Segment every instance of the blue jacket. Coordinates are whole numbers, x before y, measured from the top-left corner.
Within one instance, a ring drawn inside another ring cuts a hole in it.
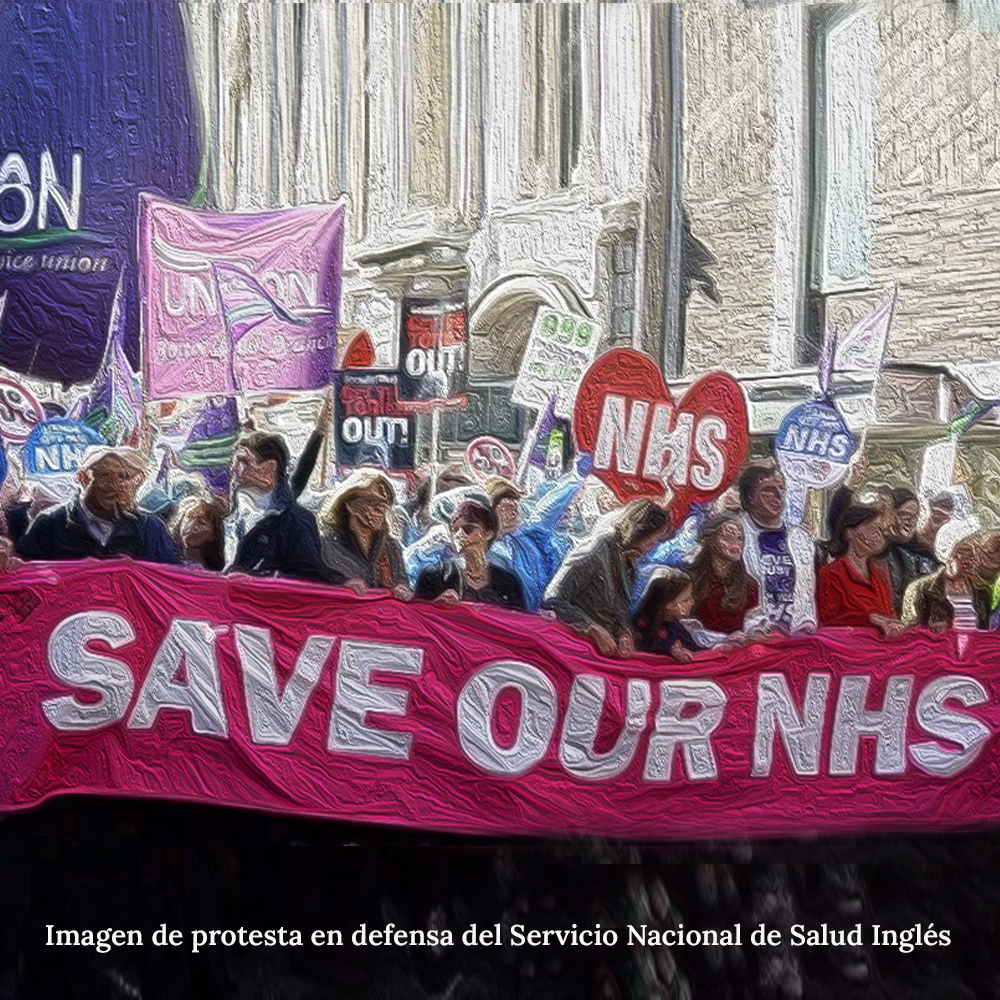
[[[540,607],[545,590],[557,572],[570,546],[568,534],[557,530],[557,525],[584,481],[577,476],[569,476],[554,485],[542,496],[524,522],[513,531],[497,539],[490,548],[490,560],[513,573],[521,584],[526,610],[534,612]]]
[[[31,560],[73,560],[91,557],[108,558],[126,555],[141,560],[166,564],[178,564],[182,561],[176,546],[159,517],[138,511],[122,513],[114,523],[113,532],[104,546],[88,530],[80,509],[82,501],[78,495],[74,500],[41,512],[17,543],[17,551],[23,558]]]

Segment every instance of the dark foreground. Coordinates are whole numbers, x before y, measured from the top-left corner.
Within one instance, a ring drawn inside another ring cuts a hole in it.
[[[125,998],[427,998],[700,997],[937,998],[956,1000],[1000,997],[996,834],[716,845],[636,845],[594,840],[497,842],[289,819],[201,806],[63,799],[0,823],[0,997]],[[754,948],[748,935],[760,922],[789,934],[792,924],[835,929],[863,926],[863,946]],[[627,944],[627,924],[651,929],[729,927],[742,923],[742,948]],[[611,947],[513,947],[510,927],[569,929],[573,926],[617,928],[619,943]],[[302,930],[303,947],[208,947],[191,954],[191,931],[240,928]],[[47,924],[57,929],[141,928],[145,946],[98,953],[95,948],[46,947]],[[388,922],[406,929],[451,929],[454,946],[353,947],[349,937],[358,928],[383,929]],[[871,946],[871,925],[900,930],[930,924],[951,931],[951,945],[910,951]],[[474,922],[481,930],[500,924],[505,944],[465,947],[459,935]],[[181,947],[153,947],[150,935],[162,924],[185,933]],[[343,931],[344,947],[313,947],[308,937],[314,929]]]

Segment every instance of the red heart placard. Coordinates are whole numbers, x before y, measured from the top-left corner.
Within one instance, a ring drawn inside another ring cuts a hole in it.
[[[578,450],[593,454],[593,471],[624,502],[644,496],[657,498],[672,493],[670,510],[673,526],[679,525],[694,502],[709,500],[723,492],[733,481],[748,456],[749,440],[746,403],[739,385],[728,374],[717,372],[704,376],[691,387],[676,407],[657,367],[647,356],[628,349],[616,349],[602,356],[586,372],[575,401],[574,434]]]

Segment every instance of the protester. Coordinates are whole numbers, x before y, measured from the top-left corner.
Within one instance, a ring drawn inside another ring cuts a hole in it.
[[[916,541],[916,531],[919,515],[919,502],[915,493],[909,488],[901,487],[893,490],[892,526],[888,534],[889,542],[880,560],[886,567],[892,587],[895,612],[897,616],[901,613],[903,596],[907,587],[916,579],[934,572],[940,566],[935,557]]]
[[[744,532],[744,562],[747,570],[760,589],[762,614],[768,622],[790,631],[813,630],[816,624],[814,596],[815,574],[814,544],[810,532],[798,525],[785,525],[783,518],[785,491],[784,475],[777,468],[767,465],[751,465],[743,473],[739,482],[740,499],[745,513],[742,520]]]
[[[526,610],[537,611],[541,604],[545,589],[557,571],[570,546],[569,537],[557,527],[584,481],[574,473],[563,477],[546,491],[526,517],[522,515],[521,503],[524,493],[507,480],[499,476],[490,477],[483,485],[491,500],[498,527],[491,553],[493,561],[516,575],[524,592]]]
[[[931,558],[935,558],[937,533],[947,524],[954,519],[955,511],[955,498],[949,491],[941,491],[930,500],[928,514],[926,519],[910,545],[922,554]]]
[[[904,628],[896,618],[891,583],[885,566],[874,558],[885,549],[885,540],[880,524],[884,512],[875,507],[851,505],[840,515],[838,536],[830,547],[833,561],[821,566],[817,575],[817,602],[820,622],[825,625],[842,626],[861,626],[874,625],[888,637],[898,636]]]
[[[369,587],[391,590],[400,599],[408,599],[413,595],[407,584],[402,548],[390,532],[387,517],[395,496],[392,485],[386,476],[376,470],[360,469],[351,474],[324,504],[319,517],[322,555],[327,567],[359,594]]]
[[[524,610],[524,598],[519,582],[515,576],[503,568],[490,563],[487,553],[497,531],[496,518],[489,504],[466,499],[456,510],[452,518],[451,527],[458,558],[448,560],[422,572],[418,578],[415,593],[417,597],[435,600],[443,604],[454,605],[464,600]]]
[[[603,654],[627,656],[634,651],[634,643],[631,628],[630,599],[638,560],[662,539],[670,525],[667,512],[650,499],[633,500],[620,514],[610,530],[599,532],[571,552],[545,592],[545,605],[555,611],[559,618],[590,639]]]
[[[482,506],[492,507],[492,501],[482,486],[475,484],[462,484],[435,495],[428,500],[424,514],[429,526],[419,535],[409,529],[404,536],[413,539],[402,551],[409,584],[413,590],[416,586],[416,581],[425,570],[433,569],[458,555],[451,530],[451,521],[457,509],[463,502],[470,500]]]
[[[330,576],[322,560],[317,526],[314,516],[295,502],[290,493],[286,480],[289,458],[287,447],[279,436],[252,431],[240,438],[234,452],[231,469],[234,493],[232,511],[224,522],[226,570],[262,576],[278,575],[314,580],[328,580]]]
[[[4,536],[0,535],[0,574],[15,572],[22,565],[21,560],[17,557],[15,546],[12,540]]]
[[[687,573],[673,567],[662,567],[656,570],[645,590],[633,619],[637,647],[644,651],[668,655],[679,662],[689,662],[700,647],[687,623],[694,603],[692,580]]]
[[[936,531],[936,555],[942,565],[940,569],[911,583],[904,594],[902,621],[907,624],[918,624],[939,632],[950,627],[962,632],[989,628],[990,619],[991,589],[979,578],[980,558],[976,534],[977,524],[951,520]]]
[[[313,430],[299,457],[294,470],[289,474],[289,486],[292,497],[298,499],[306,489],[322,451],[331,419],[333,407],[332,390],[328,390],[324,396]]]
[[[691,565],[689,572],[692,584],[692,615],[708,629],[723,633],[735,633],[743,630],[749,612],[759,606],[759,589],[757,583],[747,573],[743,558],[744,544],[744,531],[739,514],[727,513],[712,517],[703,523],[699,532],[701,548]]]
[[[210,571],[221,572],[225,566],[223,529],[224,511],[219,501],[202,495],[188,495],[180,500],[171,521],[169,531],[181,554],[182,562],[187,565],[198,566]]]
[[[135,499],[145,471],[145,460],[133,449],[98,446],[85,451],[78,470],[79,490],[74,499],[39,513],[17,544],[18,555],[28,560],[72,560],[90,557],[105,558],[125,555],[141,560],[166,564],[180,563],[180,554],[161,520],[137,509]]]
[[[1000,530],[992,530],[981,533],[978,546],[979,564],[977,572],[978,584],[983,589],[988,588],[990,593],[990,611],[989,630],[994,631],[1000,630]]]

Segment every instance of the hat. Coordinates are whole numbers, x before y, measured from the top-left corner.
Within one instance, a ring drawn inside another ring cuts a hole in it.
[[[114,458],[127,468],[132,470],[138,474],[145,473],[147,463],[145,458],[140,452],[133,448],[102,445],[86,448],[79,465],[79,471],[89,470],[106,458]]]
[[[383,473],[375,469],[358,469],[345,479],[323,504],[319,519],[322,525],[335,529],[346,524],[346,505],[352,499],[363,496],[370,496],[383,499],[391,505],[394,501],[395,493],[392,483]]]
[[[487,478],[483,484],[483,488],[494,506],[502,499],[510,497],[517,501],[524,496],[524,492],[516,487],[510,480],[498,475],[494,475]]]
[[[955,507],[955,498],[950,492],[942,491],[929,501],[929,507],[938,507],[950,511],[954,511]]]
[[[936,558],[943,564],[948,562],[957,547],[980,530],[981,524],[978,518],[974,516],[970,518],[951,521],[940,528],[936,535],[934,545]]]

